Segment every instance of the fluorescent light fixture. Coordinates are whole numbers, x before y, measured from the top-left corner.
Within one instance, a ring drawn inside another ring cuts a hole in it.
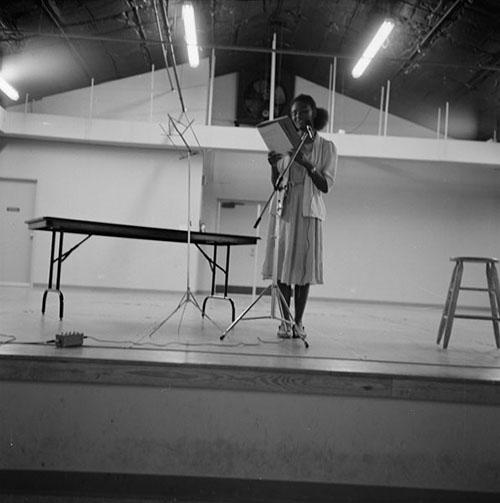
[[[4,78],[0,76],[0,90],[5,94],[12,100],[17,101],[19,98],[19,94],[16,89],[13,88]]]
[[[359,78],[364,72],[369,64],[389,35],[394,27],[394,23],[391,21],[385,20],[380,27],[377,32],[352,70],[352,78]]]
[[[197,43],[196,27],[193,4],[189,3],[184,3],[182,7],[182,15],[184,24],[185,34],[185,38],[187,46],[189,63],[191,67],[197,67],[199,64],[199,57]]]

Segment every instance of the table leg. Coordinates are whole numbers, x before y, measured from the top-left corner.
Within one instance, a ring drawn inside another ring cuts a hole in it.
[[[54,258],[55,246],[56,232],[52,230],[51,243],[51,248],[49,266],[49,274],[47,287],[44,291],[42,299],[42,314],[44,314],[46,309],[46,300],[48,292],[52,290],[53,278],[53,268]]]
[[[63,236],[64,232],[59,232],[59,237],[58,256],[55,260],[55,251],[56,231],[52,231],[51,248],[50,256],[49,275],[47,288],[44,290],[42,298],[42,314],[45,314],[47,295],[50,292],[57,292],[59,299],[59,317],[62,321],[64,310],[64,297],[60,289],[61,270],[62,264]],[[54,263],[57,259],[56,284],[54,289],[53,287],[54,267]]]

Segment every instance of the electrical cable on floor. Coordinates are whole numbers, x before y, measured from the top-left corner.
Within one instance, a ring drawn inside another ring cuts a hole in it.
[[[182,342],[172,341],[174,342],[162,343],[164,344],[148,342],[144,343],[136,343],[135,346],[143,347],[144,346],[150,346],[157,347],[161,348],[170,346],[177,345],[188,347],[235,347],[258,346],[258,343],[243,343],[243,342],[231,344],[221,344],[220,342],[208,343],[192,343]]]
[[[109,344],[127,344],[132,347],[135,343],[135,341],[131,340],[124,340],[116,339],[112,340],[99,338],[92,336],[87,335],[86,338],[89,339],[93,340],[97,342]]]
[[[121,349],[132,349],[135,347],[145,348],[150,347],[159,348],[177,345],[188,347],[195,347],[212,346],[221,347],[221,342],[215,343],[193,343],[178,341],[174,341],[163,343],[155,343],[150,341],[146,342],[142,342],[122,340],[109,340],[98,338],[91,336],[87,336],[87,338],[98,342],[110,343],[111,344],[118,343],[129,344],[129,346],[117,347]],[[258,343],[236,343],[234,344],[224,344],[223,347],[258,346]]]
[[[9,339],[5,341],[1,340],[0,341],[0,346],[6,344],[16,341],[16,337],[14,335],[8,334],[0,333],[0,337],[7,338]]]
[[[281,344],[286,343],[286,341],[285,339],[275,340],[265,340],[260,337],[257,337],[257,338],[261,343],[266,344],[280,345]],[[298,339],[293,339],[296,340]]]

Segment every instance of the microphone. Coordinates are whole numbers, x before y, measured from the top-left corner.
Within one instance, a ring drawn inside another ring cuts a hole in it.
[[[306,126],[307,133],[310,139],[313,140],[314,138],[314,132],[311,126],[309,125]]]

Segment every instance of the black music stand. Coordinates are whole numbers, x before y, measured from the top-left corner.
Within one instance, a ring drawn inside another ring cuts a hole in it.
[[[304,132],[301,138],[298,146],[295,150],[287,165],[278,178],[275,184],[272,192],[253,227],[257,228],[265,211],[274,198],[276,201],[276,205],[274,233],[272,238],[274,241],[273,258],[272,275],[272,281],[257,297],[226,329],[219,338],[223,341],[226,336],[240,321],[245,320],[270,319],[278,320],[290,326],[294,325],[292,314],[280,289],[279,288],[277,274],[279,243],[279,236],[281,216],[283,188],[281,185],[286,174],[309,136],[309,132]],[[244,317],[262,298],[262,297],[270,291],[271,299],[271,311],[269,316]],[[276,304],[278,300],[281,317],[276,315]],[[304,337],[297,337],[302,340],[307,349],[309,345]],[[285,317],[284,308],[289,317]]]
[[[177,306],[171,313],[158,324],[153,329],[148,335],[150,337],[155,333],[182,308],[182,312],[178,327],[179,331],[182,323],[187,303],[191,303],[202,314],[202,318],[206,317],[210,321],[218,328],[220,328],[204,311],[198,302],[191,289],[190,284],[190,262],[191,240],[191,157],[194,153],[184,137],[185,131],[192,126],[190,122],[182,133],[178,127],[175,120],[168,113],[169,121],[169,125],[172,125],[184,144],[186,151],[186,155],[188,167],[187,196],[187,242],[186,253],[187,257],[186,278],[186,289]],[[193,130],[193,134],[196,136]]]

